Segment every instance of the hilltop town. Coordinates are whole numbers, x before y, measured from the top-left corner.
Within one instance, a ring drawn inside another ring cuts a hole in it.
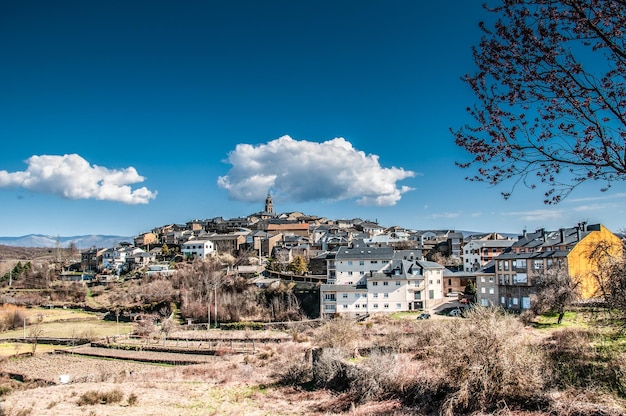
[[[263,210],[243,218],[195,220],[182,224],[163,225],[137,235],[132,242],[121,242],[114,247],[68,250],[57,276],[59,280],[94,284],[144,278],[166,278],[189,268],[195,262],[218,262],[224,282],[212,282],[225,288],[227,281],[242,280],[239,284],[263,288],[277,287],[286,281],[298,286],[297,293],[307,295],[300,298],[300,316],[328,318],[340,314],[354,316],[409,311],[430,311],[452,298],[468,303],[499,307],[519,313],[531,309],[531,298],[536,289],[535,280],[546,270],[565,267],[570,275],[580,279],[580,292],[584,300],[597,296],[597,283],[590,272],[594,267],[588,253],[600,242],[621,248],[621,238],[599,224],[580,223],[557,230],[522,231],[519,236],[503,235],[496,232],[473,234],[452,230],[409,230],[398,226],[384,227],[375,222],[360,219],[334,220],[292,212],[279,214],[275,212],[272,197],[268,193]],[[11,277],[13,287],[32,284],[20,279],[19,270],[4,274],[4,283]],[[185,318],[201,321],[203,316],[193,313]],[[224,313],[222,319],[230,322],[235,315]],[[264,316],[256,314],[245,318],[265,320]],[[180,310],[198,309],[183,305]]]
[[[431,415],[500,413],[535,416],[537,408],[561,415],[564,409],[576,409],[576,414],[586,415],[599,408],[607,415],[619,415],[623,406],[623,354],[611,303],[599,303],[604,275],[622,257],[622,239],[600,224],[581,223],[555,230],[522,231],[518,236],[468,233],[454,230],[411,230],[364,220],[330,220],[296,212],[277,214],[269,194],[263,210],[244,218],[197,220],[158,227],[110,247],[79,250],[74,246],[9,252],[15,257],[2,277],[0,324],[7,345],[0,380],[6,398],[0,405],[11,414],[83,414],[105,404],[108,414],[205,414],[257,414],[258,408],[272,414]],[[591,397],[578,394],[593,380],[604,380]],[[596,329],[560,329],[567,311],[566,321]],[[245,400],[232,400],[230,392],[246,390]],[[32,345],[31,353],[20,353],[23,344]],[[596,349],[597,341],[611,347],[607,351]],[[173,367],[156,370],[149,362]],[[502,413],[503,406],[518,413]],[[107,366],[93,365],[106,358]]]

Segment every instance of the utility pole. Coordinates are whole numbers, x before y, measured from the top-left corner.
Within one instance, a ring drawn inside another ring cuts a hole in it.
[[[215,324],[216,329],[218,324],[217,321],[217,283],[215,283],[214,286],[214,306]]]

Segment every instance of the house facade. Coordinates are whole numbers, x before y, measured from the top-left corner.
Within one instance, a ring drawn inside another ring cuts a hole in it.
[[[181,245],[181,251],[187,259],[191,258],[195,258],[204,259],[211,256],[215,251],[214,243],[210,240],[206,239],[193,239],[186,242]]]
[[[479,270],[508,249],[514,244],[515,240],[500,240],[488,239],[486,240],[473,240],[465,244],[463,248],[463,270],[470,272]]]
[[[419,310],[430,308],[440,304],[443,299],[443,266],[437,263],[425,261],[413,251],[405,250],[394,251],[391,247],[370,247],[360,241],[349,247],[338,247],[336,254],[327,256],[327,283],[320,286],[320,312],[322,317],[330,317],[336,314],[350,314],[357,315],[380,312],[393,312]]]
[[[570,277],[578,283],[582,297],[587,299],[596,296],[598,285],[593,274],[599,266],[591,257],[592,251],[602,243],[611,251],[613,256],[621,256],[622,244],[619,238],[600,224],[588,225],[583,222],[574,227],[550,231],[543,229],[537,230],[533,233],[524,233],[511,247],[511,251],[498,256],[495,260],[495,270],[498,287],[499,305],[507,309],[518,310],[530,309],[531,305],[531,297],[535,292],[534,281],[550,269],[561,268],[566,270]]]

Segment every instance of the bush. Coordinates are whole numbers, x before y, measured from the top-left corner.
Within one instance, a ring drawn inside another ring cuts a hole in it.
[[[107,392],[93,391],[89,391],[83,394],[79,399],[77,404],[80,406],[88,405],[103,404],[108,404],[121,402],[123,398],[123,392],[119,389],[115,389]]]
[[[447,414],[455,414],[476,411],[493,411],[502,406],[511,407],[529,405],[539,400],[538,394],[549,381],[545,356],[540,349],[532,346],[523,337],[523,327],[519,320],[494,308],[476,307],[466,313],[466,319],[449,326],[446,334],[441,338],[439,347],[435,349],[437,364],[451,393],[447,395],[443,411]]]
[[[23,307],[19,307],[14,305],[3,305],[0,311],[1,316],[0,323],[0,331],[6,331],[21,328],[25,319],[26,315]]]
[[[293,386],[301,385],[310,381],[312,377],[312,369],[308,362],[292,361],[280,370],[278,377],[278,382],[280,385]]]
[[[243,322],[224,323],[219,326],[224,330],[243,330],[247,329],[254,330],[263,330],[265,327],[263,323],[259,322],[250,322],[247,321]]]

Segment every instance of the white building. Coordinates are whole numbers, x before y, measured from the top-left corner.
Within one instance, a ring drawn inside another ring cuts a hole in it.
[[[443,302],[443,275],[444,267],[438,263],[423,261],[410,250],[396,251],[388,247],[368,247],[360,243],[350,247],[340,247],[334,257],[328,259],[328,284],[322,285],[320,290],[321,302],[321,316],[329,317],[335,314],[351,313],[357,315],[378,312],[393,312],[419,310],[433,307]]]
[[[214,243],[207,239],[192,239],[182,244],[181,251],[186,258],[198,258],[203,259],[212,254],[215,250]]]

